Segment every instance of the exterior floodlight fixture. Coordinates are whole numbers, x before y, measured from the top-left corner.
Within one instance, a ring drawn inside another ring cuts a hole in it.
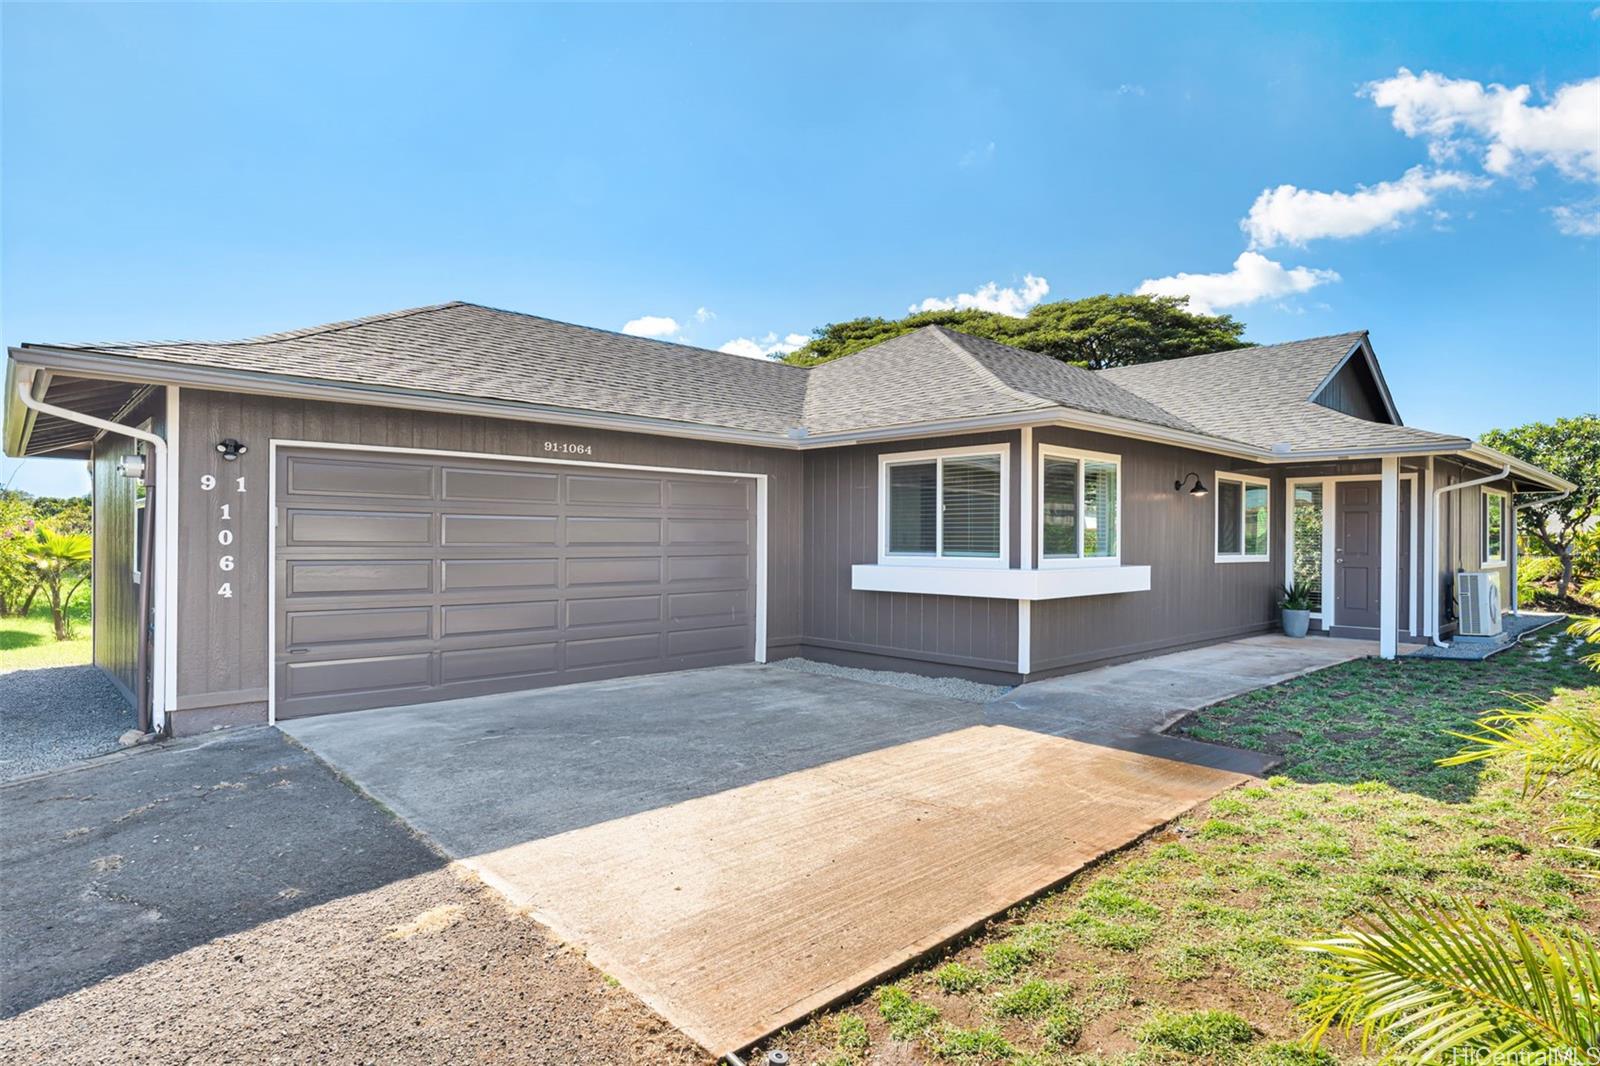
[[[235,461],[248,450],[246,445],[234,438],[228,438],[218,442],[215,446],[216,451],[222,455],[226,461]]]

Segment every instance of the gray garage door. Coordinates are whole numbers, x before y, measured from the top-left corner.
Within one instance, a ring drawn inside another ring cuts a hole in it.
[[[433,459],[372,453],[287,451],[278,456],[276,550],[276,708],[281,718],[377,707],[652,672],[749,661],[754,657],[756,493],[752,479],[609,470],[591,467]]]

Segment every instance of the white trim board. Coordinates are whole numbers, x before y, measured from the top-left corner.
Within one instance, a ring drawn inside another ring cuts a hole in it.
[[[269,439],[268,556],[266,651],[268,724],[276,724],[276,701],[277,485],[278,454],[280,449],[308,449],[408,455],[592,468],[600,468],[659,473],[751,479],[755,482],[757,522],[755,552],[756,580],[753,661],[764,664],[767,660],[769,575],[767,570],[769,513],[768,474],[758,473],[553,458],[394,446],[335,443],[282,438]]]

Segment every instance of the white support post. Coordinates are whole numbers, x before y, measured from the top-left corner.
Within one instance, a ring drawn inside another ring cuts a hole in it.
[[[1029,426],[1020,429],[1019,512],[1020,569],[1033,570],[1036,565],[1034,554],[1035,504],[1034,474],[1035,466],[1033,428]],[[1017,672],[1024,677],[1031,672],[1031,601],[1019,600],[1017,606],[1018,627],[1017,640]]]
[[[1398,655],[1399,555],[1399,459],[1390,455],[1381,460],[1380,639],[1380,656],[1385,659],[1393,659]]]
[[[1438,633],[1438,618],[1437,599],[1439,584],[1437,572],[1437,509],[1433,492],[1435,472],[1434,457],[1429,455],[1422,477],[1421,505],[1423,530],[1423,547],[1421,565],[1423,579],[1421,594],[1423,615],[1421,636],[1432,638]]]

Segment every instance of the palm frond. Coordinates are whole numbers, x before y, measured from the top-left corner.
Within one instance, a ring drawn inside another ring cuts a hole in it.
[[[1303,1009],[1314,1021],[1306,1040],[1313,1049],[1334,1025],[1349,1033],[1360,1030],[1363,1053],[1381,1048],[1384,1060],[1440,1061],[1457,1049],[1480,1049],[1499,1054],[1534,1051],[1569,1053],[1579,1062],[1600,1044],[1600,950],[1584,935],[1556,936],[1525,927],[1508,914],[1502,933],[1472,903],[1459,899],[1446,906],[1381,906],[1365,928],[1348,929],[1328,939],[1299,944],[1300,949],[1327,957],[1332,967],[1323,988]]]
[[[1438,761],[1443,766],[1460,765],[1499,756],[1511,756],[1521,760],[1523,768],[1523,788],[1526,795],[1538,795],[1553,778],[1575,773],[1600,776],[1600,710],[1588,702],[1569,705],[1539,702],[1524,696],[1511,696],[1523,710],[1500,709],[1475,720],[1476,733],[1448,733],[1470,744],[1460,752]]]

